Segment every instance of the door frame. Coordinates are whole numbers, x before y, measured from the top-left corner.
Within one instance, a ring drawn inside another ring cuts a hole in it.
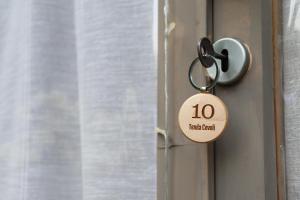
[[[243,143],[243,137],[238,135],[236,130],[241,127],[231,126],[223,138],[216,142],[208,144],[200,144],[190,141],[181,135],[177,122],[177,112],[183,100],[197,92],[189,85],[187,77],[188,64],[196,57],[196,44],[198,39],[205,36],[213,40],[226,36],[238,37],[248,43],[252,53],[252,66],[240,85],[229,88],[217,87],[217,94],[227,102],[230,111],[235,103],[243,107],[248,104],[239,103],[239,99],[245,101],[245,90],[250,89],[256,96],[250,100],[253,105],[262,109],[251,115],[251,125],[257,125],[257,134],[252,137],[249,130],[247,136],[250,141],[262,141],[258,147],[247,145],[245,152],[250,152],[253,160],[258,160],[257,168],[248,174],[244,173],[244,180],[240,180],[236,177],[236,184],[243,190],[239,193],[247,195],[245,199],[256,199],[275,199],[282,200],[286,199],[285,162],[285,153],[282,94],[282,63],[281,59],[282,51],[281,37],[282,27],[281,0],[241,0],[238,6],[234,0],[188,0],[184,1],[178,0],[157,0],[157,36],[158,94],[158,106],[157,169],[158,200],[197,199],[209,200],[227,198],[223,194],[230,192],[227,187],[223,187],[232,175],[234,170],[226,172],[222,169],[230,155],[237,156],[232,158],[236,169],[240,169],[248,161],[241,157],[244,153],[234,154],[226,151],[230,146]],[[239,22],[234,13],[228,12],[233,8],[245,9],[246,12],[252,12],[243,22]],[[240,123],[246,123],[244,115],[232,114],[230,120],[235,121],[241,119]],[[263,190],[254,195],[252,191],[247,194],[247,189],[254,191],[257,184],[263,184]],[[243,31],[255,32],[256,36],[248,36],[238,29],[240,25]],[[226,18],[234,21],[235,25],[224,25]],[[254,150],[260,159],[255,159]],[[256,118],[263,120],[263,125],[259,122]],[[264,177],[260,180],[256,173]],[[219,180],[221,176],[226,178]],[[257,82],[255,76],[259,77]],[[241,23],[250,23],[245,25]]]

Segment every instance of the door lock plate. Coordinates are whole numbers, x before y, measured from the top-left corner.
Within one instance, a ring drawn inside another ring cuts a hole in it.
[[[241,79],[247,71],[249,67],[250,63],[250,54],[249,50],[246,45],[237,39],[231,38],[223,38],[221,39],[216,41],[213,45],[215,52],[219,54],[228,54],[228,61],[227,65],[228,65],[225,69],[222,65],[221,60],[217,59],[216,61],[218,65],[220,74],[218,79],[217,84],[224,85],[231,85],[235,83]],[[211,79],[214,79],[216,73],[216,69],[215,67],[211,67],[206,69]]]

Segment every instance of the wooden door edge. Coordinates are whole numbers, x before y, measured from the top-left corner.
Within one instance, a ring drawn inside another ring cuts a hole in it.
[[[285,154],[284,119],[283,94],[283,75],[282,52],[282,0],[272,0],[272,33],[273,55],[273,78],[274,92],[273,90],[274,98],[274,113],[275,135],[276,157],[276,165],[277,187],[277,200],[286,200],[286,183],[285,160]]]

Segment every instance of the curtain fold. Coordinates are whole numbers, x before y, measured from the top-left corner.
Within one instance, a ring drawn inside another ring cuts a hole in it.
[[[0,1],[0,21],[2,25],[0,32],[0,134],[1,138],[0,149],[0,199],[11,200],[114,200],[155,199],[156,172],[155,139],[154,133],[156,110],[156,69],[154,63],[152,44],[152,2],[144,0],[87,1],[79,0],[71,1],[47,0],[13,1]]]

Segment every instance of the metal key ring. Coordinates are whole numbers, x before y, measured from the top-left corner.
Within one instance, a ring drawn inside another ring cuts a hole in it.
[[[217,63],[213,57],[209,56],[206,57],[210,57],[213,58],[213,61],[216,68],[216,74],[213,81],[212,81],[210,85],[204,86],[202,86],[200,87],[195,84],[192,77],[192,73],[193,67],[198,63],[196,62],[200,62],[199,58],[198,57],[194,59],[190,66],[189,71],[189,80],[192,86],[196,89],[202,92],[206,92],[215,87],[217,83],[219,76],[219,69]]]

